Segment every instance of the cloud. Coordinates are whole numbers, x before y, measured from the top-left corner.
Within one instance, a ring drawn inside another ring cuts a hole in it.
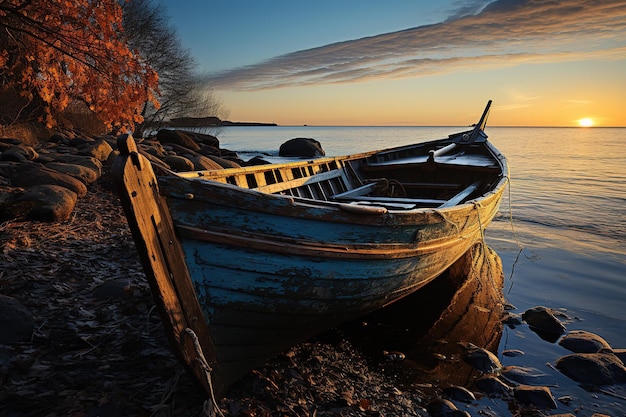
[[[604,1],[588,0],[498,0],[486,5],[484,1],[466,2],[445,22],[349,41],[341,42],[279,56],[260,63],[210,75],[210,84],[217,89],[244,90],[256,90],[282,87],[357,82],[379,79],[416,77],[455,71],[508,66],[526,62],[556,62],[585,58],[602,59],[623,59],[626,46],[626,2],[615,0]],[[466,13],[479,10],[475,15]]]

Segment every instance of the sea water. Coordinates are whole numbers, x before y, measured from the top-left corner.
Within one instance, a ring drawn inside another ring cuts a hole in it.
[[[585,330],[600,335],[614,348],[626,348],[626,128],[555,128],[489,127],[485,130],[490,140],[507,158],[510,170],[510,186],[505,195],[499,213],[486,231],[487,242],[502,258],[505,277],[504,297],[519,314],[533,306],[546,306],[562,313],[567,330]],[[271,158],[277,157],[280,145],[291,138],[304,137],[318,140],[328,156],[339,155],[408,144],[433,139],[444,138],[467,127],[277,127],[225,127],[213,132],[220,140],[220,146],[237,152],[244,158],[261,155]],[[531,367],[554,376],[559,386],[551,388],[555,397],[573,395],[575,400],[570,408],[559,403],[558,412],[575,412],[573,408],[582,404],[589,408],[576,410],[576,415],[590,415],[595,412],[618,416],[626,415],[626,401],[620,399],[626,392],[611,391],[614,395],[587,392],[553,368],[558,358],[569,353],[556,343],[546,342],[522,325],[516,328],[505,327],[501,340],[500,350],[517,349],[524,351],[525,355],[513,358],[501,357],[503,364]]]

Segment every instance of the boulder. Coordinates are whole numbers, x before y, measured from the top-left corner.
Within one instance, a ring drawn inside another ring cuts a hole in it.
[[[611,349],[611,346],[601,337],[593,333],[585,331],[571,331],[561,339],[559,344],[566,349],[576,353],[596,353],[603,349]]]
[[[215,156],[208,156],[208,158],[218,164],[223,168],[237,168],[241,167],[239,164],[235,162],[228,159],[223,158]]]
[[[67,174],[59,172],[36,163],[20,163],[14,167],[13,172],[8,176],[13,187],[28,187],[40,185],[55,185],[66,188],[76,193],[80,198],[87,194],[87,189],[85,184],[79,180]]]
[[[102,162],[106,162],[108,158],[113,149],[107,141],[103,139],[98,139],[98,140],[91,142],[86,143],[84,146],[79,147],[80,154],[92,157]]]
[[[54,153],[47,156],[55,162],[59,162],[63,163],[79,165],[84,166],[96,172],[98,177],[102,176],[102,171],[103,165],[101,161],[93,157],[84,155],[75,155],[58,153]]]
[[[53,162],[45,164],[45,166],[59,172],[67,174],[82,181],[84,183],[88,185],[96,181],[99,176],[97,172],[90,168],[86,167],[82,165],[57,162]]]
[[[26,215],[27,219],[40,221],[53,222],[68,220],[75,207],[77,200],[77,194],[69,189],[56,185],[38,185],[30,187],[20,196],[15,199],[14,204],[23,204],[27,203],[31,209]]]
[[[182,146],[189,149],[193,151],[198,151],[200,147],[189,135],[181,131],[177,130],[162,129],[157,133],[156,137],[158,141],[162,144],[170,143]]]
[[[12,297],[0,295],[0,344],[11,344],[29,341],[35,329],[35,322],[32,316],[24,306],[19,301]]]
[[[23,162],[32,161],[38,158],[38,154],[35,149],[30,146],[22,144],[18,144],[10,147],[2,152],[0,156],[0,160],[6,161]]]
[[[607,385],[618,384],[626,382],[626,368],[620,359],[612,353],[575,353],[563,357],[557,360],[556,364],[556,368],[568,377],[575,381],[593,385]]]
[[[189,159],[181,156],[175,155],[168,155],[164,158],[164,162],[173,170],[177,172],[181,172],[192,171],[194,170],[194,163]]]
[[[286,157],[295,157],[312,158],[325,156],[325,152],[322,148],[321,144],[317,140],[309,138],[295,138],[289,140],[281,145],[279,149],[279,156]]]
[[[220,144],[219,143],[219,139],[213,135],[207,134],[196,133],[196,132],[183,131],[183,133],[193,138],[196,143],[205,145],[213,147],[219,149]]]
[[[196,155],[198,156],[191,157],[190,160],[193,164],[193,170],[201,171],[202,170],[219,170],[223,168],[219,163],[215,161],[211,158],[201,155]]]

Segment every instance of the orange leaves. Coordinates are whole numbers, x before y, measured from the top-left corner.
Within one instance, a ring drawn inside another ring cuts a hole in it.
[[[8,86],[38,95],[44,103],[42,118],[49,126],[55,123],[54,116],[64,109],[73,99],[85,101],[107,125],[126,128],[141,120],[140,113],[145,101],[152,101],[156,106],[155,93],[158,82],[157,74],[135,52],[131,51],[125,41],[122,26],[122,10],[117,0],[14,0],[3,2],[0,15],[0,43],[4,48],[0,53],[0,69],[5,75],[0,88]]]

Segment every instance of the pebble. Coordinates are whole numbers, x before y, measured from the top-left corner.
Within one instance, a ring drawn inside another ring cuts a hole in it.
[[[388,359],[386,360],[395,361],[401,361],[405,359],[406,359],[406,357],[404,353],[395,351],[383,351],[383,355]]]

